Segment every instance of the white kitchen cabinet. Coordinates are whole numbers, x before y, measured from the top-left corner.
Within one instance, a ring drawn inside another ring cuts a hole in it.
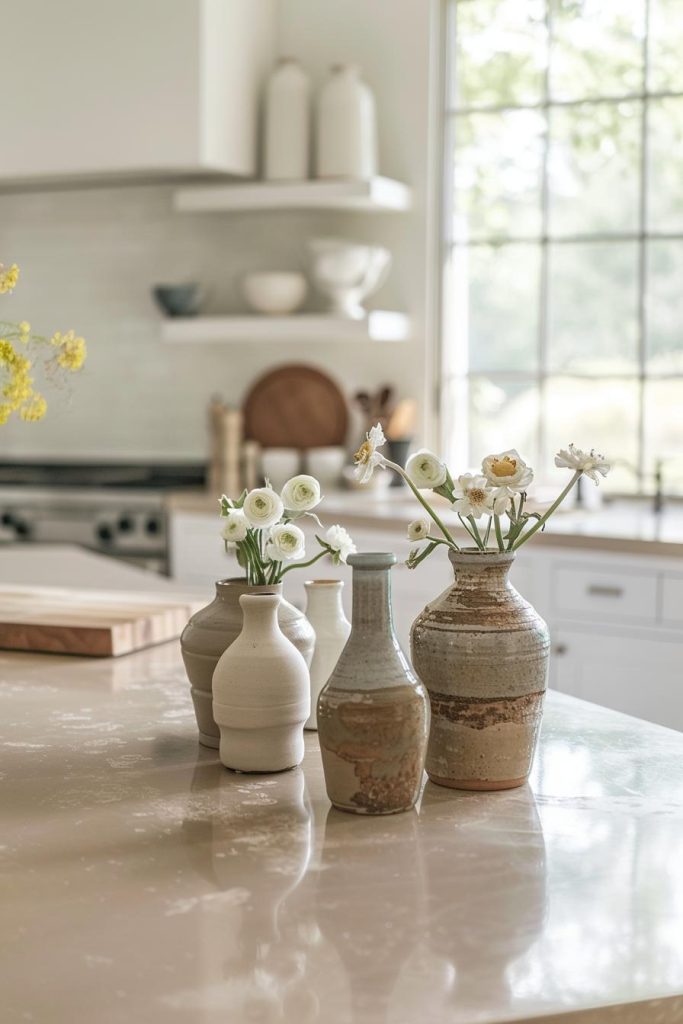
[[[683,730],[683,683],[679,667],[683,659],[683,634],[677,642],[675,637],[635,635],[614,629],[610,632],[559,626],[553,632],[550,685],[562,692],[672,728]]]
[[[275,12],[273,0],[83,0],[20,0],[0,0],[3,52],[14,67],[14,87],[3,106],[0,183],[124,175],[174,175],[218,173],[252,177],[256,172],[259,91],[265,71],[272,59]]]

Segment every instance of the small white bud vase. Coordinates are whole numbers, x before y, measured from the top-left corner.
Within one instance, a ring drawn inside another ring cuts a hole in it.
[[[310,670],[311,713],[305,725],[306,729],[317,730],[317,701],[322,688],[330,677],[345,646],[351,630],[351,625],[345,615],[342,603],[343,581],[337,580],[313,580],[305,583],[307,597],[306,616],[315,632],[316,640]]]
[[[220,658],[213,676],[213,714],[220,731],[219,757],[224,767],[243,772],[278,772],[297,766],[304,757],[303,725],[310,713],[310,685],[308,668],[303,657],[282,632],[278,623],[279,594],[244,594],[239,599],[243,614],[242,632]]]
[[[352,65],[337,65],[332,67],[330,77],[323,87],[318,97],[316,115],[316,174],[317,178],[341,177],[367,179],[377,174],[378,155],[375,100],[370,88],[361,80],[358,68]]]
[[[270,180],[303,180],[309,177],[310,143],[310,81],[299,62],[290,58],[282,58],[269,77],[265,92],[264,133],[264,178]]]

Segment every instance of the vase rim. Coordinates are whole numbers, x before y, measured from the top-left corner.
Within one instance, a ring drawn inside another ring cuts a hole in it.
[[[366,570],[371,570],[388,569],[395,565],[397,561],[396,555],[392,552],[364,552],[351,554],[347,557],[347,563],[355,569]]]
[[[239,591],[246,593],[257,594],[280,594],[283,588],[283,583],[276,583],[264,585],[256,585],[248,584],[245,577],[234,577],[218,580],[215,584],[217,595],[232,593]]]
[[[316,579],[314,580],[308,580],[304,582],[304,587],[327,587],[342,588],[344,585],[344,581],[337,579]]]
[[[452,565],[473,567],[480,566],[510,565],[515,560],[515,552],[501,552],[493,549],[482,552],[478,547],[466,547],[457,551],[449,550],[448,555]]]

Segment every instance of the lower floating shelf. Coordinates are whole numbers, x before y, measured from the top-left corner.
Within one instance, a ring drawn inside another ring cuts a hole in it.
[[[210,316],[171,318],[163,321],[162,336],[164,341],[174,343],[213,342],[242,342],[247,341],[276,342],[282,340],[323,342],[358,341],[396,342],[409,340],[410,332],[410,320],[406,314],[387,311],[371,311],[363,320],[354,320],[328,314],[302,314],[283,316],[248,315],[242,316]]]

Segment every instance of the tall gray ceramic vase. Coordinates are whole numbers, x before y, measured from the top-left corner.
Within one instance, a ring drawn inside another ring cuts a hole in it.
[[[429,725],[429,704],[425,688],[412,671],[396,639],[392,617],[390,587],[390,570],[397,558],[391,553],[349,555],[348,562],[353,568],[353,609],[351,634],[331,676],[320,694],[317,710],[319,736],[327,791],[331,801],[338,809],[360,814],[388,814],[411,809],[420,794]]]
[[[411,650],[413,666],[429,691],[432,716],[426,768],[431,781],[448,787],[476,790],[500,790],[522,785],[528,779],[537,740],[547,683],[549,636],[545,622],[514,588],[507,578],[515,554],[469,550],[448,553],[455,573],[455,583],[422,611],[411,628]]]

